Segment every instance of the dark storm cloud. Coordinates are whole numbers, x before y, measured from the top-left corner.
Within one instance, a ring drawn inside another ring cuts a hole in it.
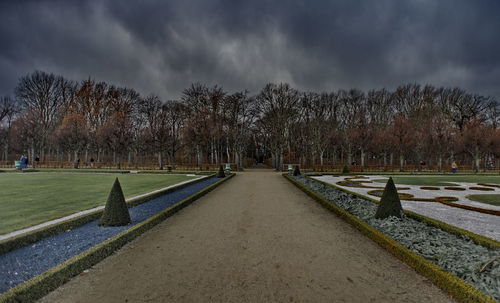
[[[23,1],[0,4],[0,94],[11,94],[20,76],[37,69],[58,73],[76,81],[90,77],[119,85],[132,87],[144,94],[155,93],[164,98],[178,98],[183,88],[196,81],[212,85],[218,84],[231,91],[249,88],[255,94],[268,82],[288,82],[299,89],[316,91],[356,87],[363,89],[393,87],[407,82],[462,87],[476,93],[500,97],[500,17],[500,2],[495,0],[473,1],[446,0],[380,1],[207,1],[203,0],[169,1]]]

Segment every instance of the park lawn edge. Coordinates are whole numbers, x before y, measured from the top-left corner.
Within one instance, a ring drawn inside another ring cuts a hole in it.
[[[451,273],[447,272],[439,266],[432,263],[421,256],[405,247],[401,244],[370,225],[366,223],[309,189],[286,174],[283,174],[285,178],[324,207],[333,212],[341,218],[353,226],[380,246],[405,263],[419,273],[430,280],[437,286],[447,292],[459,301],[468,303],[479,302],[491,303],[498,302],[492,297]],[[424,220],[430,218],[419,216]],[[353,192],[345,191],[349,193]]]
[[[39,241],[45,238],[59,234],[68,230],[70,230],[100,218],[104,210],[97,210],[63,222],[53,224],[46,227],[23,234],[6,240],[0,241],[0,256],[11,251]],[[152,193],[127,201],[127,207],[130,208],[146,202],[164,194],[180,189],[192,184],[199,182],[212,176],[208,175],[190,181],[161,191]]]
[[[495,240],[472,232],[452,225],[446,223],[408,210],[403,210],[404,213],[409,217],[419,221],[441,229],[447,232],[460,236],[465,236],[471,239],[474,243],[490,248],[496,249],[500,249],[500,242]],[[376,204],[380,202],[374,199],[352,191],[337,186],[320,180],[310,178],[309,176],[305,176],[305,177],[313,180],[322,184],[345,192],[350,194],[367,200]]]
[[[71,278],[101,261],[128,243],[182,209],[228,180],[232,178],[235,174],[231,174],[202,190],[192,195],[138,224],[116,235],[78,255],[73,257],[61,264],[52,268],[37,276],[15,287],[0,295],[0,303],[29,302],[33,302],[41,298],[65,283]]]

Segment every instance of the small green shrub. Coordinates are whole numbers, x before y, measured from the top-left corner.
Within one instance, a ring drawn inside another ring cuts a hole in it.
[[[219,168],[217,175],[217,178],[224,178],[225,176],[224,170],[222,165],[220,165]]]
[[[300,176],[301,174],[300,169],[298,165],[295,165],[294,167],[293,176]]]
[[[121,226],[126,225],[131,223],[131,219],[129,213],[123,193],[121,186],[119,182],[118,178],[116,178],[107,200],[104,211],[99,223],[100,226]]]
[[[375,218],[380,219],[384,219],[393,216],[398,217],[402,217],[403,212],[401,204],[397,190],[393,181],[392,177],[390,177],[387,183],[385,188],[380,202],[375,215]]]
[[[349,174],[350,172],[350,171],[347,165],[346,164],[343,168],[342,173],[345,174]]]

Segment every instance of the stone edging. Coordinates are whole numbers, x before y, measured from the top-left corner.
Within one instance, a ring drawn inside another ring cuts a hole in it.
[[[492,303],[497,302],[494,298],[480,291],[476,288],[458,277],[450,273],[445,271],[440,267],[428,261],[424,258],[416,253],[409,250],[398,242],[387,236],[378,230],[366,223],[317,194],[291,178],[284,173],[284,177],[327,209],[335,213],[340,217],[352,225],[379,245],[414,269],[420,274],[429,279],[440,288],[450,293],[453,297],[462,302],[483,302]],[[419,216],[421,220],[427,217]],[[343,190],[351,194],[355,194],[354,193]],[[434,225],[434,221],[429,223]],[[373,202],[375,200],[367,199]],[[315,180],[322,183],[321,181]]]
[[[22,284],[19,285],[0,295],[0,303],[28,302],[32,302],[44,296],[84,270],[96,264],[113,253],[120,248],[140,235],[166,219],[231,178],[236,174],[232,174],[168,208],[140,223],[99,244],[59,265],[54,267]]]

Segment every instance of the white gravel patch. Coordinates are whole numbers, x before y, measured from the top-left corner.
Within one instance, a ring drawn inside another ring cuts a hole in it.
[[[401,201],[404,209],[435,219],[460,228],[500,241],[500,217],[493,215],[476,212],[449,206],[440,203],[432,202]],[[397,184],[398,187],[409,187],[409,190],[399,190],[402,192],[411,194],[418,198],[432,198],[440,196],[451,196],[459,199],[456,203],[478,207],[491,209],[500,210],[498,206],[475,202],[465,198],[466,195],[475,194],[500,194],[500,189],[496,188],[492,191],[469,190],[469,186],[479,186],[475,183],[452,182],[468,189],[465,191],[444,190],[444,186],[437,186],[441,190],[423,190],[418,186]],[[314,176],[313,178],[362,195],[380,201],[379,197],[370,195],[366,192],[373,190],[372,188],[361,188],[341,186],[335,184],[339,181],[345,180],[346,176]],[[365,179],[354,179],[359,180],[389,179],[387,176],[374,176],[370,175]],[[368,186],[384,186],[384,183],[367,183]]]

